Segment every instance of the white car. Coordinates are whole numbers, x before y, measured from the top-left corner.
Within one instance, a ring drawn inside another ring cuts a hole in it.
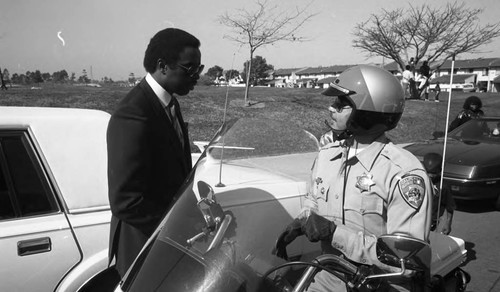
[[[108,263],[108,250],[110,211],[107,193],[107,166],[106,133],[109,114],[95,110],[51,108],[0,107],[0,248],[1,252],[0,271],[0,291],[90,291],[106,274]]]
[[[451,85],[452,91],[475,92],[476,88],[473,83],[455,83]],[[449,92],[450,90],[450,84],[448,83],[440,83],[440,90],[443,92]],[[430,90],[435,90],[436,83],[432,83],[428,86]]]
[[[467,83],[463,84],[462,88],[464,92],[475,92],[476,90],[476,86],[475,88],[474,84],[470,83]]]

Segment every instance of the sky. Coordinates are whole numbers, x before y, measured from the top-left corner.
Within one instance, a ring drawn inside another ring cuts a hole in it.
[[[225,70],[234,69],[242,72],[244,62],[249,56],[248,47],[241,46],[223,37],[231,31],[217,21],[218,17],[226,12],[232,13],[240,9],[255,10],[257,6],[253,0],[82,0],[0,0],[0,67],[8,69],[10,74],[38,70],[50,73],[63,70],[80,77],[84,68],[91,78],[98,80],[106,76],[116,80],[126,80],[131,72],[137,77],[146,75],[142,62],[148,42],[157,31],[169,27],[175,27],[188,31],[201,40],[202,61],[206,69],[218,65]],[[296,33],[310,39],[306,42],[281,42],[257,49],[255,55],[261,56],[276,69],[390,62],[379,57],[369,57],[367,53],[352,47],[352,31],[356,25],[369,19],[371,14],[379,14],[383,9],[390,10],[409,7],[410,2],[402,0],[351,0],[347,1],[327,0],[269,0],[271,4],[276,3],[284,12],[297,7],[303,7],[310,3],[308,11],[318,14]],[[483,9],[481,24],[498,22],[499,0],[476,0],[466,2],[467,7]],[[463,54],[457,58],[500,57],[500,38],[480,48],[481,52],[473,55]],[[446,4],[445,0],[412,0],[411,5],[431,4],[438,7]]]

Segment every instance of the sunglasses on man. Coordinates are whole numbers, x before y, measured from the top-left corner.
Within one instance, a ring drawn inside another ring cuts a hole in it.
[[[193,66],[187,67],[181,64],[176,64],[182,69],[183,69],[188,76],[192,77],[196,75],[200,75],[204,68],[204,65],[202,64],[198,66]]]

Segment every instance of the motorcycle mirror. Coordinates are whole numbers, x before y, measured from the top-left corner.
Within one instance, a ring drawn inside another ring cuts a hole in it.
[[[385,264],[396,267],[401,267],[403,263],[405,268],[415,270],[430,270],[431,254],[431,250],[430,246],[427,242],[405,235],[395,234],[397,235],[383,235],[378,238],[376,246],[377,256],[380,261]]]
[[[199,194],[201,199],[206,199],[214,201],[214,192],[212,187],[205,182],[203,181],[198,181],[197,185],[198,187]]]
[[[223,212],[221,207],[216,201],[213,189],[210,185],[203,181],[198,181],[197,185],[200,197],[200,199],[197,204],[206,222],[206,226],[208,230],[212,231],[216,229],[218,224],[220,224],[223,219]]]

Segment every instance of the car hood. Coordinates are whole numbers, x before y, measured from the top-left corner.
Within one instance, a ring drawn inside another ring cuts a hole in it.
[[[500,145],[491,143],[484,143],[476,141],[461,141],[453,139],[448,139],[446,153],[445,176],[457,176],[470,178],[479,176],[484,177],[494,176],[496,171],[496,177],[500,169],[500,153],[499,149]],[[417,142],[405,147],[409,151],[422,161],[425,154],[433,152],[443,154],[443,145],[444,139],[438,139],[421,142]]]

